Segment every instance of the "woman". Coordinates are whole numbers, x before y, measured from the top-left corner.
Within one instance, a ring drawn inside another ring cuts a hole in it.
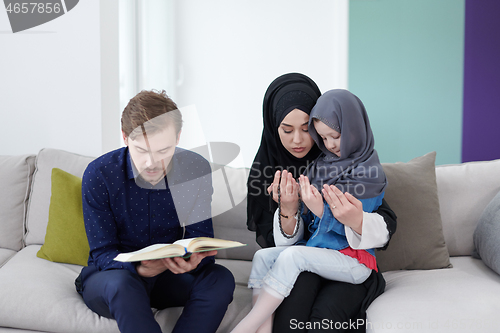
[[[273,219],[278,208],[278,193],[273,192],[271,196],[267,194],[272,184],[278,181],[283,184],[283,180],[274,180],[276,170],[288,170],[296,180],[305,170],[307,165],[317,158],[320,152],[308,132],[307,127],[311,110],[321,94],[316,84],[306,76],[295,72],[281,76],[272,82],[265,94],[263,108],[264,127],[260,147],[254,160],[247,184],[248,188],[247,223],[250,230],[256,231],[257,242],[263,247],[275,246],[275,237],[284,237],[281,231],[273,232]],[[301,273],[291,293],[275,312],[273,332],[288,332],[307,331],[307,327],[317,327],[308,332],[320,331],[326,327],[330,332],[339,327],[352,327],[351,323],[364,318],[367,307],[385,289],[385,281],[380,273],[373,272],[363,284],[358,285],[326,280],[312,273]],[[340,192],[336,192],[338,202],[335,217],[342,222],[363,219],[363,225],[380,225],[381,220],[386,229],[375,231],[376,237],[385,237],[387,244],[396,227],[396,217],[385,201],[375,213],[363,213],[358,201],[354,198],[346,196]],[[364,232],[362,236],[358,234],[361,242],[372,237],[371,232]],[[364,326],[359,325],[358,329],[364,332]]]

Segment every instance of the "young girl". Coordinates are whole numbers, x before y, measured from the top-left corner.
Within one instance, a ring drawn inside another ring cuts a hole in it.
[[[303,271],[313,272],[327,279],[358,284],[364,282],[377,267],[373,250],[355,250],[351,248],[346,237],[345,226],[336,219],[333,212],[340,203],[336,194],[338,190],[352,194],[362,201],[364,212],[371,212],[381,205],[386,185],[386,178],[374,147],[374,141],[365,108],[358,98],[346,90],[332,90],[321,96],[312,110],[308,126],[310,134],[323,153],[308,168],[305,176],[300,176],[300,189],[289,173],[283,171],[279,188],[276,180],[273,184],[273,195],[277,192],[280,199],[289,202],[295,200],[297,209],[296,220],[292,236],[286,237],[295,240],[301,238],[293,247],[281,246],[259,250],[255,255],[248,285],[258,297],[253,309],[232,332],[254,332],[261,327],[269,331],[270,325],[261,325],[268,320],[279,305],[290,292],[299,273]],[[361,219],[358,225],[349,225],[354,230],[361,234]],[[287,219],[289,213],[283,214],[279,208],[276,213]],[[298,205],[298,191],[305,205]],[[278,228],[285,235],[280,217]],[[322,191],[323,197],[318,190]]]

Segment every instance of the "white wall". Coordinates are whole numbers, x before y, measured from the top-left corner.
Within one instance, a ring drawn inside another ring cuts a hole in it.
[[[210,0],[141,0],[137,1],[123,0],[120,4],[120,46],[121,104],[123,108],[130,98],[142,89],[165,89],[185,114],[185,122],[180,145],[189,148],[216,141],[227,141],[238,144],[241,148],[240,158],[234,165],[250,166],[260,143],[262,127],[262,101],[265,90],[275,77],[288,72],[301,72],[312,77],[323,91],[335,88],[347,88],[348,16],[348,0],[317,0],[312,2],[303,0]]]
[[[43,147],[58,148],[82,154],[96,156],[102,152],[101,127],[101,99],[99,1],[81,1],[73,9],[64,15],[43,25],[18,33],[12,34],[5,7],[0,6],[0,120],[4,139],[0,149],[1,155],[36,153]]]
[[[286,72],[302,72],[315,80],[322,91],[347,87],[348,0],[237,0],[141,0],[136,3],[130,0],[120,0],[120,11],[123,4],[133,5],[148,25],[142,27],[129,49],[112,41],[117,26],[118,4],[116,0],[114,5],[104,6],[97,1],[80,1],[75,8],[60,18],[24,32],[12,34],[6,13],[0,7],[0,113],[8,144],[0,146],[0,154],[35,153],[43,147],[59,148],[87,155],[96,156],[120,145],[120,115],[125,102],[141,89],[166,89],[181,108],[196,109],[205,142],[228,141],[241,146],[241,164],[250,166],[260,142],[262,127],[262,101],[265,90],[274,78]],[[142,73],[132,73],[135,67],[121,61],[118,69],[118,47],[136,61],[140,61],[138,69]],[[193,121],[186,121],[185,139],[191,137],[188,127]],[[145,45],[146,54],[133,50],[139,45]],[[157,15],[143,16],[149,10]],[[163,38],[160,31],[166,31]]]
[[[176,22],[176,33],[177,85],[174,98],[179,106],[195,105],[207,141],[229,141],[240,145],[244,165],[250,166],[257,151],[262,133],[262,100],[268,85],[279,75],[289,72],[301,72],[311,77],[323,91],[335,88],[347,88],[348,0],[317,0],[313,1],[297,0],[215,0],[209,1],[183,0],[176,2],[175,14]]]

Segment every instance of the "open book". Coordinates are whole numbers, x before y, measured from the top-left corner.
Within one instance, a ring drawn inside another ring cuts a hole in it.
[[[182,239],[177,241],[172,244],[154,244],[137,251],[119,254],[114,260],[124,262],[130,262],[175,257],[189,258],[190,255],[195,252],[202,252],[214,250],[245,246],[247,245],[239,242],[207,237],[197,237],[199,238]]]

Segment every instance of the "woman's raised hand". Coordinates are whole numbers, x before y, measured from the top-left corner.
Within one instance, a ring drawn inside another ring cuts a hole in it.
[[[285,170],[281,173],[278,169],[275,174],[273,182],[267,189],[269,194],[273,193],[272,194],[274,201],[278,202],[278,186],[279,184],[280,192],[281,210],[282,214],[289,216],[293,216],[297,213],[298,209],[298,205],[299,199],[298,194],[299,190],[299,186],[293,177],[291,173]]]
[[[315,215],[321,218],[323,214],[324,205],[323,203],[323,199],[321,194],[315,186],[311,185],[307,176],[301,175],[299,179],[300,187],[300,191],[302,200],[310,211]]]
[[[360,235],[362,232],[363,217],[362,202],[346,191],[345,195],[335,185],[327,185],[325,184],[322,190],[323,196],[329,205],[333,215],[338,221],[356,231]]]

